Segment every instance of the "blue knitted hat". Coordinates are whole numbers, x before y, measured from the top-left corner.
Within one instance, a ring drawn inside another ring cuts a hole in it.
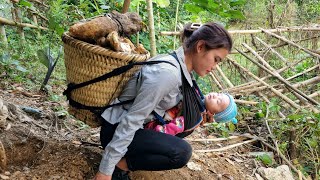
[[[227,108],[223,111],[218,113],[213,116],[215,121],[221,123],[231,122],[230,121],[234,124],[237,124],[238,120],[235,118],[237,114],[237,106],[235,102],[234,103],[234,99],[230,94],[224,93],[229,97],[230,101],[230,102]]]

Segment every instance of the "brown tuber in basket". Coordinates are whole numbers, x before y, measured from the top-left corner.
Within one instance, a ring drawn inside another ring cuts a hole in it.
[[[90,44],[73,38],[66,33],[64,33],[62,37],[64,44],[64,55],[66,70],[67,82],[77,84],[88,81],[107,73],[114,69],[128,64],[132,62],[141,62],[147,60],[150,55],[149,54],[130,54],[121,52],[117,52],[95,45]],[[130,70],[122,74],[110,78],[72,91],[70,98],[75,101],[84,105],[89,106],[103,107],[109,104],[114,98],[118,97],[127,81],[129,80],[133,73],[137,71],[139,67],[135,67]],[[92,127],[96,127],[100,125],[98,118],[89,110],[81,109],[69,105],[69,113]]]

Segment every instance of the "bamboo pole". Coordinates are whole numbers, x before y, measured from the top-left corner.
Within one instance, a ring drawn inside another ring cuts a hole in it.
[[[5,47],[9,46],[8,45],[8,43],[6,35],[5,26],[4,25],[0,23],[0,32],[1,40]]]
[[[246,83],[239,86],[235,86],[237,87],[227,89],[227,91],[231,92],[235,92],[247,89],[251,89],[253,87],[260,86],[261,84],[260,82],[252,81],[247,83]],[[304,58],[302,59],[301,59],[293,63],[288,66],[286,66],[276,71],[279,73],[281,73],[286,70],[296,65],[305,60],[305,58]],[[266,76],[260,79],[265,80],[268,78],[272,77],[272,75],[268,75]]]
[[[0,23],[7,25],[13,26],[26,27],[38,29],[48,30],[49,29],[44,27],[38,26],[36,26],[31,24],[25,23],[21,23],[9,20],[5,18],[0,17]]]
[[[312,98],[315,97],[320,96],[320,90],[318,91],[313,93],[308,96]]]
[[[17,22],[22,23],[21,16],[21,12],[19,7],[14,4],[14,8],[13,10],[15,19],[13,19]],[[25,42],[25,35],[23,29],[23,27],[21,27],[17,26],[17,31],[20,35],[20,38],[19,38],[22,44],[26,43]]]
[[[155,56],[156,54],[156,49],[155,32],[154,24],[153,7],[152,0],[147,0],[147,9],[148,13],[149,27],[149,33],[150,31],[149,35],[150,41],[151,53],[151,57]]]
[[[310,84],[314,84],[320,82],[320,77],[318,76],[315,77],[301,82],[298,82],[298,83],[291,85],[296,88],[297,88],[309,85]],[[268,88],[267,86],[262,86],[260,87],[254,88],[250,90],[247,90],[239,91],[240,93],[245,92],[246,94],[250,94],[254,92],[260,92]],[[279,92],[281,92],[285,91],[285,89],[278,89]],[[273,86],[274,87],[281,85],[283,84],[278,84]]]
[[[210,74],[210,76],[214,81],[220,90],[223,90],[224,89],[220,83],[212,72],[208,73]]]
[[[37,18],[35,14],[32,14],[33,21],[36,26],[38,26],[38,22]],[[38,37],[40,37],[40,33],[38,30],[37,33]]]
[[[241,100],[235,99],[234,101],[239,104],[253,105],[256,105],[260,102],[251,101]]]
[[[226,76],[218,65],[217,64],[216,68],[224,80],[228,85],[228,86],[232,88],[233,87],[235,86],[231,83],[231,82]]]
[[[278,56],[280,60],[281,60],[285,63],[287,64],[288,62],[283,56],[276,51],[269,45],[259,38],[257,37],[254,38],[256,39],[262,44],[269,49],[277,56]]]
[[[304,71],[297,74],[286,79],[288,81],[300,76],[317,68],[320,68],[320,65],[318,64]]]
[[[266,29],[266,31],[273,32],[286,32],[303,31],[320,31],[320,28],[316,27],[311,28],[301,27],[289,27],[285,28],[269,29]],[[261,33],[264,31],[261,29],[259,30],[229,30],[228,32],[231,34],[252,34]],[[173,32],[167,31],[163,31],[159,34],[162,35],[180,35],[180,32]]]
[[[177,31],[177,27],[178,15],[179,10],[180,0],[177,0],[176,3],[177,3],[175,16],[175,20],[174,27],[175,25],[174,30],[175,31]],[[174,36],[173,48],[176,49],[176,36]]]
[[[319,105],[319,103],[313,99],[308,97],[307,95],[298,89],[294,87],[278,73],[275,73],[271,71],[272,69],[275,70],[270,66],[267,67],[271,68],[270,70],[264,66],[254,60],[242,52],[241,50],[237,49],[236,50],[238,51],[248,59],[255,64],[266,71],[266,72],[275,77],[280,81],[286,85],[289,88],[296,92],[300,95],[302,96],[310,102],[314,104],[315,105]],[[264,61],[262,57],[260,56],[253,50],[254,55],[261,60],[263,60]],[[266,64],[267,66],[267,63]]]
[[[307,53],[318,58],[320,58],[320,55],[309,50],[289,40],[285,38],[271,32],[267,30],[261,29],[263,28],[260,28],[263,32],[274,37],[287,43],[302,50]]]
[[[287,97],[271,86],[249,71],[233,60],[228,57],[226,58],[230,61],[236,66],[242,69],[242,71],[244,71],[253,78],[260,82],[266,86],[268,86],[272,92],[273,92],[277,95],[284,100],[293,107],[297,109],[300,109],[300,106]]]
[[[221,80],[221,79],[215,71],[211,71],[211,72],[219,83],[221,85],[222,89],[226,89],[225,86],[225,85]]]
[[[292,41],[296,43],[297,43],[309,40],[316,39],[320,37],[320,35],[316,35],[318,36],[314,36],[298,40]],[[274,45],[273,45],[270,47],[275,49],[276,48],[282,47],[287,45],[289,44],[285,42],[281,42],[281,43]],[[239,52],[235,51],[231,51],[230,54],[239,54]],[[258,51],[262,51],[264,49],[258,49],[260,50],[256,50]],[[249,53],[249,51],[244,51],[245,53]]]

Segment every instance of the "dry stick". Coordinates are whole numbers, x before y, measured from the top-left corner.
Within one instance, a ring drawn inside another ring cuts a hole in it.
[[[309,97],[313,97],[320,96],[320,90],[318,91],[313,93],[309,95]]]
[[[260,28],[263,32],[274,37],[287,43],[302,50],[307,53],[318,58],[320,58],[320,55],[309,50],[289,40],[285,38],[271,32],[267,30]]]
[[[38,21],[36,15],[34,14],[32,14],[32,17],[35,25],[38,25]],[[39,38],[40,34],[39,29],[37,33],[37,34]]]
[[[314,77],[305,81],[302,81],[292,85],[293,87],[298,88],[304,86],[306,86],[310,84],[314,84],[320,81],[320,76],[315,76],[317,77]],[[247,94],[250,94],[257,91],[262,91],[268,88],[267,86],[262,86],[260,87],[254,88],[250,90],[245,90],[245,91],[243,90],[239,91],[240,93],[243,92]],[[280,92],[286,91],[283,89],[278,89],[279,93]],[[273,85],[273,87],[279,86],[283,84],[275,84],[277,85]]]
[[[156,48],[155,31],[154,22],[153,9],[153,5],[152,0],[148,0],[146,1],[147,5],[147,8],[149,24],[148,23],[149,27],[149,31],[150,32],[149,34],[150,42],[151,52],[150,50],[151,54],[151,57],[154,57],[156,54]]]
[[[259,139],[252,139],[250,140],[249,140],[239,143],[234,144],[224,147],[216,149],[202,150],[194,150],[194,152],[206,153],[209,152],[216,152],[225,151],[233,148],[236,147],[246,144],[254,142],[258,140]]]
[[[271,86],[249,71],[233,60],[230,59],[230,58],[226,58],[230,61],[236,66],[238,66],[240,68],[253,78],[265,85],[269,87],[271,91],[278,95],[280,97],[293,107],[297,109],[300,109],[300,106],[284,95]]]
[[[269,45],[259,38],[257,37],[254,38],[256,39],[262,44],[266,47],[272,51],[270,52],[272,52],[277,56],[278,56],[280,60],[281,60],[285,63],[287,64],[288,62],[284,57],[275,50]]]
[[[238,139],[247,138],[243,136],[230,136],[226,138],[218,138],[202,139],[198,139],[186,138],[185,140],[193,142],[198,142],[207,141],[216,142],[229,140]]]
[[[317,68],[320,67],[320,65],[318,64],[306,70],[304,70],[304,71],[297,74],[293,76],[286,79],[288,81],[300,76]]]
[[[298,174],[299,174],[299,169],[298,171],[287,158],[279,151],[264,141],[261,141],[261,143],[268,147],[279,154],[280,157],[286,162],[288,166]],[[308,180],[307,179],[302,173],[302,177],[304,180]]]
[[[232,92],[236,92],[240,91],[240,92],[248,89],[252,89],[252,87],[260,86],[262,84],[259,82],[255,82],[255,83],[244,86],[237,86],[240,88],[234,87],[236,88],[229,90],[228,88],[228,91]],[[284,67],[278,70],[277,72],[280,73],[301,62],[302,61],[306,59],[299,59],[301,60],[297,61],[289,66]],[[261,79],[261,80],[265,80],[270,77],[271,77],[273,76],[269,75],[267,76],[266,76],[262,78]],[[262,88],[261,90],[263,90]]]
[[[249,101],[236,99],[234,101],[239,104],[253,105],[257,105],[259,103],[254,101]]]
[[[297,27],[289,27],[285,28],[271,29],[266,29],[270,32],[285,32],[302,31],[320,31],[320,28],[315,28]],[[252,34],[264,32],[263,31],[262,29],[259,30],[229,30],[228,32],[231,34]],[[180,32],[175,32],[164,31],[160,32],[160,35],[180,35]]]
[[[211,72],[216,79],[219,83],[221,85],[222,89],[225,89],[225,85],[224,85],[219,77],[216,73],[215,71],[211,71]]]
[[[13,19],[17,22],[21,23],[22,21],[20,15],[21,12],[19,7],[15,5],[14,4],[14,8],[13,10],[15,19]],[[19,27],[18,25],[17,30],[20,35],[21,39],[20,38],[21,43],[24,43],[25,41],[25,35],[23,29],[23,27]]]
[[[318,36],[314,36],[298,40],[292,41],[296,43],[305,41],[318,38],[320,37],[320,35],[316,35]],[[275,45],[269,46],[272,48],[277,48],[282,47],[288,45],[288,43],[282,42],[284,43],[280,43]],[[235,51],[231,51],[230,54],[237,54],[240,52]],[[263,49],[258,49],[260,50],[256,50],[259,51],[263,51]],[[249,53],[249,51],[244,51],[245,53]]]
[[[0,32],[1,40],[5,46],[6,48],[8,45],[8,43],[5,30],[5,26],[4,25],[0,23]]]
[[[266,71],[268,73],[272,75],[278,79],[278,80],[282,82],[288,87],[299,94],[300,95],[302,96],[310,102],[316,105],[319,105],[319,103],[313,99],[308,97],[307,95],[298,89],[294,87],[279,74],[277,73],[275,73],[271,71],[265,67],[248,56],[240,50],[239,49],[235,49],[238,51],[248,59],[255,64]],[[263,58],[257,54],[258,56],[255,57]],[[253,52],[255,53],[254,50]]]
[[[216,67],[218,71],[222,77],[228,85],[230,87],[234,87],[234,86],[231,82],[225,75],[219,66],[217,65]]]
[[[224,89],[216,78],[212,72],[208,73],[210,74],[210,76],[216,84],[220,90],[223,90]]]
[[[260,82],[252,81],[247,83],[246,83],[236,87],[228,89],[227,90],[232,92],[235,91],[242,90],[250,88],[261,85],[261,83]],[[308,57],[304,58],[303,58],[293,63],[288,66],[286,66],[278,70],[277,69],[277,73],[281,73],[286,70],[298,64],[306,59]],[[272,77],[272,75],[268,75],[266,76],[260,79],[265,80],[268,78]]]
[[[27,27],[39,29],[48,30],[48,28],[43,27],[39,26],[31,25],[33,24],[24,23],[20,23],[13,21],[9,20],[5,18],[0,17],[0,23],[13,26],[23,27]]]

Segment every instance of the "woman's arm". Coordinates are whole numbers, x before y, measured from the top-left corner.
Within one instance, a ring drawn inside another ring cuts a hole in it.
[[[162,99],[173,89],[178,87],[179,76],[176,67],[169,65],[161,65],[163,66],[157,65],[150,66],[143,68],[139,84],[142,86],[137,87],[137,95],[132,105],[128,110],[126,114],[120,117],[119,124],[110,143],[106,146],[104,154],[100,164],[99,171],[104,174],[111,175],[116,165],[125,154],[127,152],[127,148],[130,144],[134,136],[135,132],[139,129],[143,127],[144,120],[148,117]]]

